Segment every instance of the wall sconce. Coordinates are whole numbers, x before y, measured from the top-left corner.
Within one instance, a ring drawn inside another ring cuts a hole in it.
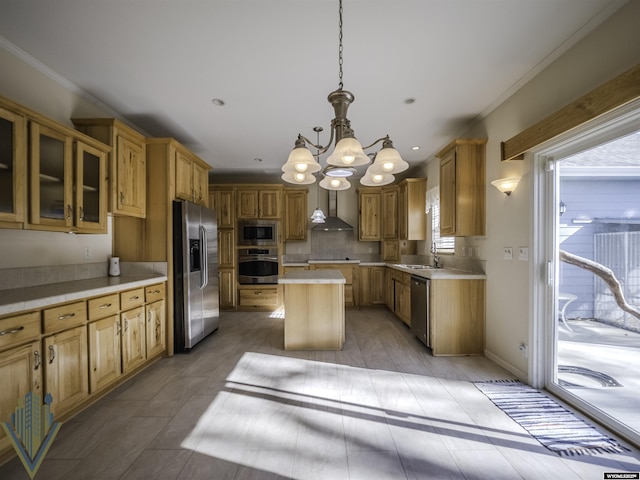
[[[566,212],[567,208],[566,204],[562,201],[560,201],[559,206],[559,215],[561,216]]]
[[[507,178],[503,178],[492,181],[491,184],[495,187],[501,192],[506,194],[508,196],[514,191],[520,181],[520,177],[509,177]]]

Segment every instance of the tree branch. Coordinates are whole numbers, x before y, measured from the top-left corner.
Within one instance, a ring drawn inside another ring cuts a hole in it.
[[[624,311],[630,314],[640,320],[640,311],[628,304],[626,300],[621,286],[611,269],[603,265],[588,259],[560,250],[559,255],[560,260],[567,263],[589,271],[600,277],[609,287],[613,295],[618,306]]]

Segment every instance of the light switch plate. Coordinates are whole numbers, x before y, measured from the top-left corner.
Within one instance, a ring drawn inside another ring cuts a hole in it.
[[[528,260],[528,254],[529,256],[528,247],[518,247],[518,259],[521,260]]]
[[[513,258],[513,248],[511,247],[504,247],[503,250],[503,259],[506,260],[512,260]]]

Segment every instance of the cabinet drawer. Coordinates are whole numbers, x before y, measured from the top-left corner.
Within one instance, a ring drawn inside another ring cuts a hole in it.
[[[143,305],[145,300],[145,295],[144,288],[137,288],[120,293],[120,300],[121,310],[127,310],[139,306]]]
[[[88,300],[88,316],[90,321],[110,316],[119,312],[120,308],[119,293],[112,294],[101,297]]]
[[[165,299],[165,284],[163,283],[149,286],[145,288],[145,295],[146,303],[152,303],[158,300]]]
[[[239,306],[254,306],[258,307],[267,306],[277,306],[277,289],[247,289],[239,290]]]
[[[87,321],[87,307],[85,301],[82,301],[44,310],[43,315],[44,333],[50,333],[64,330],[76,326],[81,325]]]
[[[18,344],[18,343],[40,336],[40,312],[32,312],[30,313],[0,319],[0,349],[6,346]]]

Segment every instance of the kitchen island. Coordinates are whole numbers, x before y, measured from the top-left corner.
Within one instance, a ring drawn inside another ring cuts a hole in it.
[[[344,276],[338,270],[298,270],[285,273],[277,282],[283,285],[284,293],[285,320],[284,333],[284,350],[341,350],[345,340]]]

